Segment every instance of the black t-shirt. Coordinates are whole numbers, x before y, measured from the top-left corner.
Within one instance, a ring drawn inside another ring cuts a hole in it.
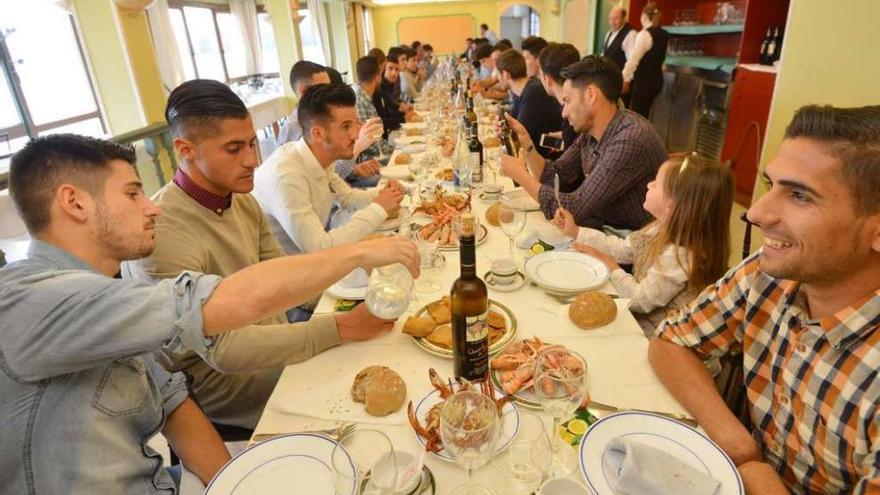
[[[510,112],[527,130],[539,153],[545,157],[553,157],[552,152],[539,146],[541,134],[560,131],[562,127],[561,109],[556,99],[552,96],[547,94],[539,80],[533,77],[528,80],[520,96],[513,96],[513,105]]]
[[[393,85],[389,83],[383,78],[382,82],[373,95],[373,103],[382,121],[386,134],[391,131],[399,129],[405,120],[405,116],[399,109],[399,102],[397,105],[392,97]]]

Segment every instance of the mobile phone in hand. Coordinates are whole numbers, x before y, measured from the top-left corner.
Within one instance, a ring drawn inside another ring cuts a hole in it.
[[[562,151],[564,147],[564,143],[562,138],[558,137],[545,133],[541,135],[539,146],[554,151]]]

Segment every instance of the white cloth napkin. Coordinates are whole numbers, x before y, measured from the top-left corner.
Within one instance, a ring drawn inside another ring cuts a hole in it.
[[[648,495],[665,494],[688,495],[715,495],[721,485],[717,480],[664,451],[642,443],[617,437],[610,440],[606,446],[603,458],[603,470],[606,478],[617,493],[628,495]]]

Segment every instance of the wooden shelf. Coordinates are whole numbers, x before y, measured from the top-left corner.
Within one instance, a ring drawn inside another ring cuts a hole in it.
[[[669,65],[684,66],[698,68],[706,70],[720,70],[731,74],[736,64],[736,58],[730,57],[721,57],[690,55],[667,55],[664,64]]]
[[[678,35],[703,35],[714,34],[737,33],[743,32],[744,28],[744,24],[721,24],[719,25],[711,24],[705,25],[667,25],[662,27],[671,34]]]

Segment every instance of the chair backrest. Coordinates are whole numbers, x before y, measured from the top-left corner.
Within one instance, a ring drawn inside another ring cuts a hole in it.
[[[10,196],[4,194],[0,194],[0,239],[12,239],[26,236],[27,230],[14,205]]]
[[[742,250],[742,258],[745,259],[749,256],[750,252],[751,238],[751,231],[753,224],[749,221],[747,216],[747,212],[743,212],[739,218],[746,224],[745,229]]]

